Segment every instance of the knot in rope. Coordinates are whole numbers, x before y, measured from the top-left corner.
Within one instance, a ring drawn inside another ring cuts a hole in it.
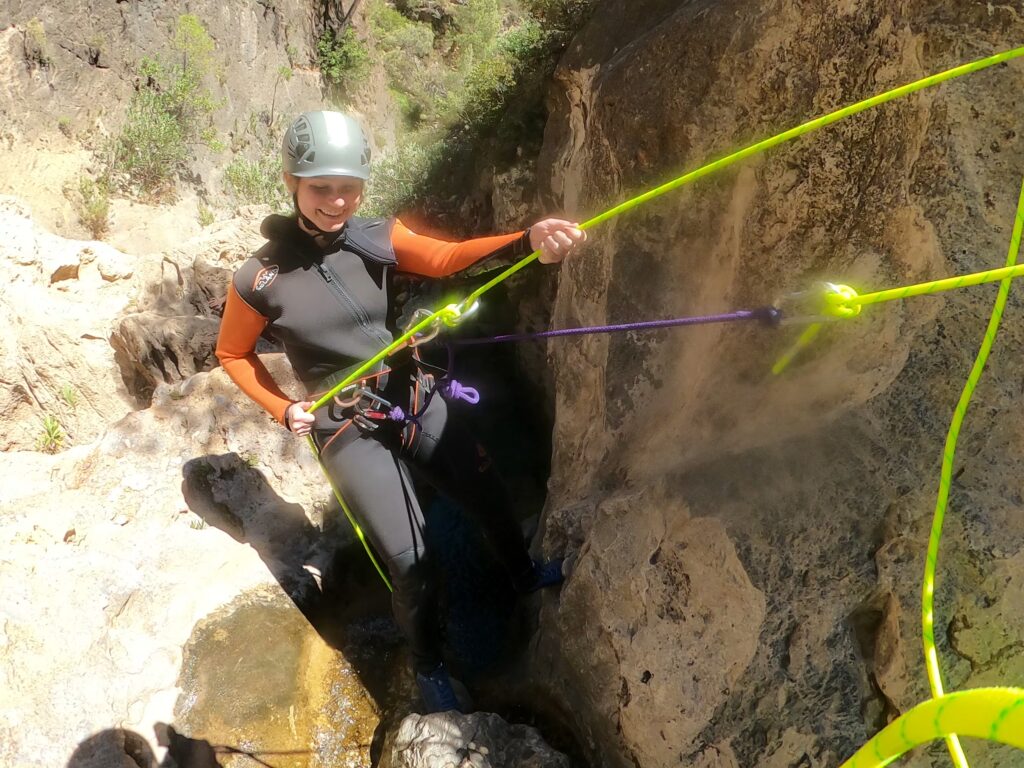
[[[446,325],[450,327],[454,327],[466,317],[476,311],[479,305],[479,301],[474,301],[468,308],[464,308],[464,302],[459,304],[449,304],[437,313],[439,319]]]
[[[823,291],[824,313],[835,318],[851,318],[859,315],[862,306],[857,302],[858,296],[857,291],[846,285],[830,283],[822,283]]]
[[[480,399],[478,391],[474,388],[461,385],[461,383],[454,379],[447,379],[439,388],[440,393],[446,401],[462,400],[470,404],[477,404]]]

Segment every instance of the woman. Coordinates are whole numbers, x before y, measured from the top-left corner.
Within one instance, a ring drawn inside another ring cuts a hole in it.
[[[326,473],[386,565],[392,585],[394,617],[410,643],[417,681],[428,712],[459,708],[441,658],[436,611],[436,588],[423,542],[423,517],[412,487],[412,472],[456,500],[480,522],[488,541],[521,594],[562,582],[560,561],[542,565],[530,559],[505,492],[479,445],[449,413],[444,398],[433,394],[431,383],[407,347],[365,375],[358,386],[328,406],[309,414],[313,399],[294,401],[280,390],[254,352],[256,341],[268,326],[283,348],[309,399],[330,389],[354,369],[393,341],[397,327],[391,277],[395,271],[435,277],[453,274],[488,256],[524,256],[540,248],[542,263],[558,263],[587,238],[575,223],[553,218],[543,219],[524,232],[452,243],[418,235],[396,219],[354,219],[370,172],[370,149],[360,126],[354,119],[337,112],[309,112],[298,117],[285,134],[282,150],[284,180],[294,199],[295,217],[269,216],[260,228],[268,242],[235,273],[229,290],[216,352],[225,370],[241,389],[295,435],[313,435]]]

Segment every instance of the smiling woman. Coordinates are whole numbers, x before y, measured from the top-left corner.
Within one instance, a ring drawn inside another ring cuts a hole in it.
[[[458,397],[458,382],[433,377],[413,347],[401,348],[330,405],[310,413],[313,400],[392,342],[398,329],[392,277],[396,271],[431,277],[448,276],[492,255],[520,257],[540,248],[542,263],[559,263],[586,239],[576,223],[548,217],[524,231],[454,243],[419,235],[396,220],[355,217],[370,170],[370,147],[357,121],[335,111],[302,114],[285,133],[282,149],[284,179],[293,197],[295,216],[268,216],[261,229],[269,242],[236,272],[229,290],[216,352],[224,368],[241,389],[295,435],[311,437],[322,466],[342,504],[384,560],[397,622],[409,641],[421,691],[428,712],[459,708],[441,658],[436,584],[424,535],[424,519],[411,480],[413,470],[476,518],[514,586],[521,594],[562,582],[561,560],[545,564],[530,559],[509,498],[490,460],[444,400]],[[266,328],[278,339],[306,392],[301,400],[291,399],[277,385],[255,353],[255,343]]]
[[[295,197],[297,210],[303,212],[304,223],[322,233],[339,232],[361,204],[364,184],[361,179],[345,176],[337,177],[321,176],[309,178],[302,178],[289,174],[285,174],[285,182],[289,190]]]

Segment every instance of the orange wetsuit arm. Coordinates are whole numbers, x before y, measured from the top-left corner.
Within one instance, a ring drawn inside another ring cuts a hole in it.
[[[391,240],[397,260],[397,269],[402,272],[411,273],[432,277],[440,277],[453,274],[504,248],[517,245],[524,235],[522,231],[505,235],[476,238],[461,242],[449,242],[414,233],[396,218],[391,234]],[[527,249],[525,255],[529,252],[528,245],[517,250]]]
[[[229,287],[215,353],[225,371],[244,393],[266,410],[283,425],[286,410],[293,401],[283,393],[255,352],[256,343],[268,321],[241,298],[233,285]]]

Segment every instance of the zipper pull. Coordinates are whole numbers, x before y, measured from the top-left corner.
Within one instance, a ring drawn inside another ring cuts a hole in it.
[[[323,263],[316,263],[316,267],[318,271],[327,283],[331,283],[332,279],[330,273],[324,268]]]

